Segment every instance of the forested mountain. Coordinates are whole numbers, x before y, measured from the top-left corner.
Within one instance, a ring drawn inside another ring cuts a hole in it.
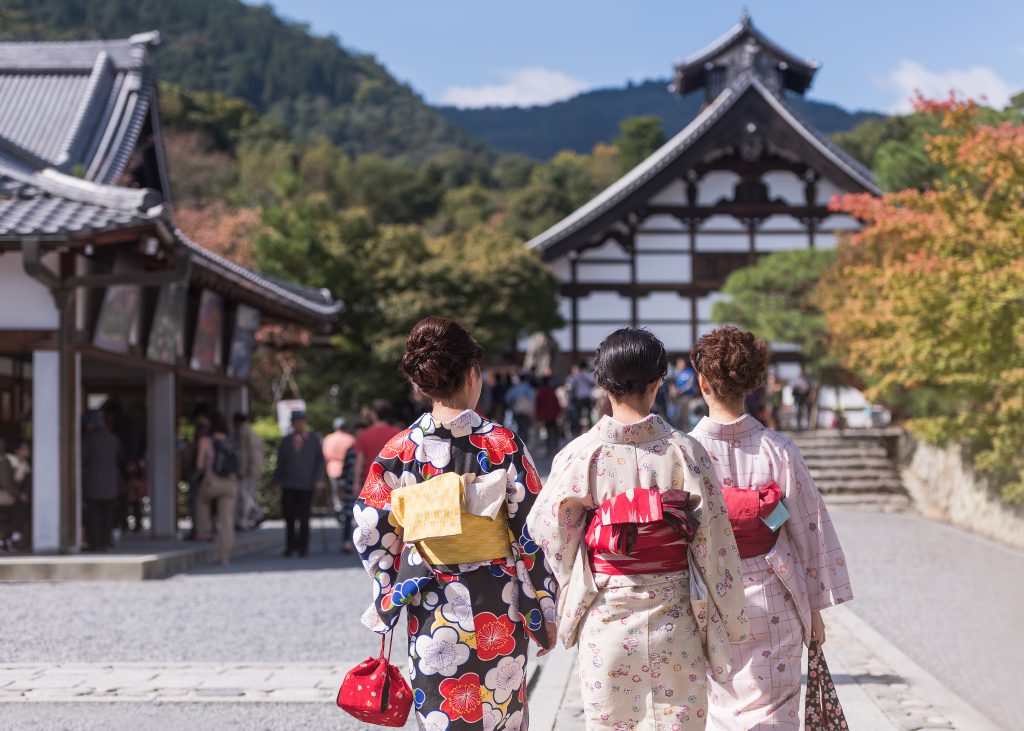
[[[617,136],[621,120],[632,116],[655,115],[662,119],[665,134],[670,136],[678,131],[698,113],[704,96],[700,92],[681,98],[667,91],[669,80],[652,80],[639,84],[585,92],[568,100],[548,105],[523,108],[501,108],[463,109],[444,107],[439,110],[448,120],[499,151],[525,154],[538,159],[547,159],[565,149],[588,153],[599,142],[609,142]],[[849,112],[834,104],[793,97],[789,100],[797,112],[825,134],[849,130],[866,119],[881,116],[870,112]]]
[[[268,7],[249,6],[235,0],[0,0],[0,40],[43,40],[121,38],[152,29],[160,30],[163,42],[156,55],[161,79],[197,91],[213,91],[250,102],[254,107],[285,127],[296,140],[309,140],[323,134],[350,154],[375,153],[390,157],[402,155],[423,159],[453,148],[481,151],[483,147],[429,106],[412,89],[394,79],[372,56],[348,52],[335,37],[313,37],[306,26],[281,19]]]

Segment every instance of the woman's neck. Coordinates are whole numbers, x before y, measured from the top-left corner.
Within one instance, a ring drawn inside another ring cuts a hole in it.
[[[647,418],[650,414],[650,405],[645,410],[639,405],[627,402],[618,402],[612,399],[612,412],[611,417],[619,423],[627,425],[637,423]]]
[[[435,421],[441,423],[446,423],[450,422],[467,410],[472,410],[474,406],[462,401],[452,401],[448,402],[434,402],[432,407],[431,414]]]
[[[711,420],[723,424],[732,422],[741,418],[745,413],[744,403],[742,399],[737,402],[730,404],[726,404],[721,402],[716,399],[706,399],[708,404],[709,411],[708,415]]]

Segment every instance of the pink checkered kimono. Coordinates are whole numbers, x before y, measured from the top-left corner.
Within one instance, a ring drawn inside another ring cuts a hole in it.
[[[753,639],[732,644],[733,672],[724,682],[709,676],[709,730],[799,729],[799,706],[803,645],[810,642],[811,612],[851,600],[852,592],[844,555],[827,510],[800,453],[791,440],[767,428],[748,414],[733,422],[723,425],[705,417],[691,433],[709,453],[716,475],[723,486],[756,489],[775,481],[783,491],[783,501],[791,516],[781,529],[775,547],[766,554],[742,560],[747,615]]]

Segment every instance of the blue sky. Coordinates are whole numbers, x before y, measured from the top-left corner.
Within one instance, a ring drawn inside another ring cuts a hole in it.
[[[275,0],[270,3],[285,17],[309,24],[316,34],[335,33],[346,47],[374,54],[396,77],[411,84],[430,102],[471,106],[546,103],[589,89],[669,76],[673,63],[706,45],[737,22],[745,3],[716,0],[564,0],[501,2],[489,0]],[[852,109],[903,110],[914,88],[942,97],[951,87],[1001,106],[1024,86],[1024,3],[1011,0],[931,0],[866,0],[838,2],[799,0],[746,0],[756,26],[789,50],[824,63],[809,94]]]

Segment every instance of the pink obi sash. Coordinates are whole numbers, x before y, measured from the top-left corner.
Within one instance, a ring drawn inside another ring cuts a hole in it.
[[[690,506],[690,494],[681,490],[670,490],[663,493],[656,489],[637,488],[618,495],[603,502],[596,511],[589,525],[585,539],[593,571],[600,574],[625,575],[681,571],[687,568],[687,547],[699,523]]]
[[[730,519],[741,558],[751,558],[768,553],[774,546],[778,537],[778,531],[771,528],[765,521],[779,506],[782,499],[782,490],[774,481],[761,488],[736,488],[722,487],[722,493],[727,506]]]

